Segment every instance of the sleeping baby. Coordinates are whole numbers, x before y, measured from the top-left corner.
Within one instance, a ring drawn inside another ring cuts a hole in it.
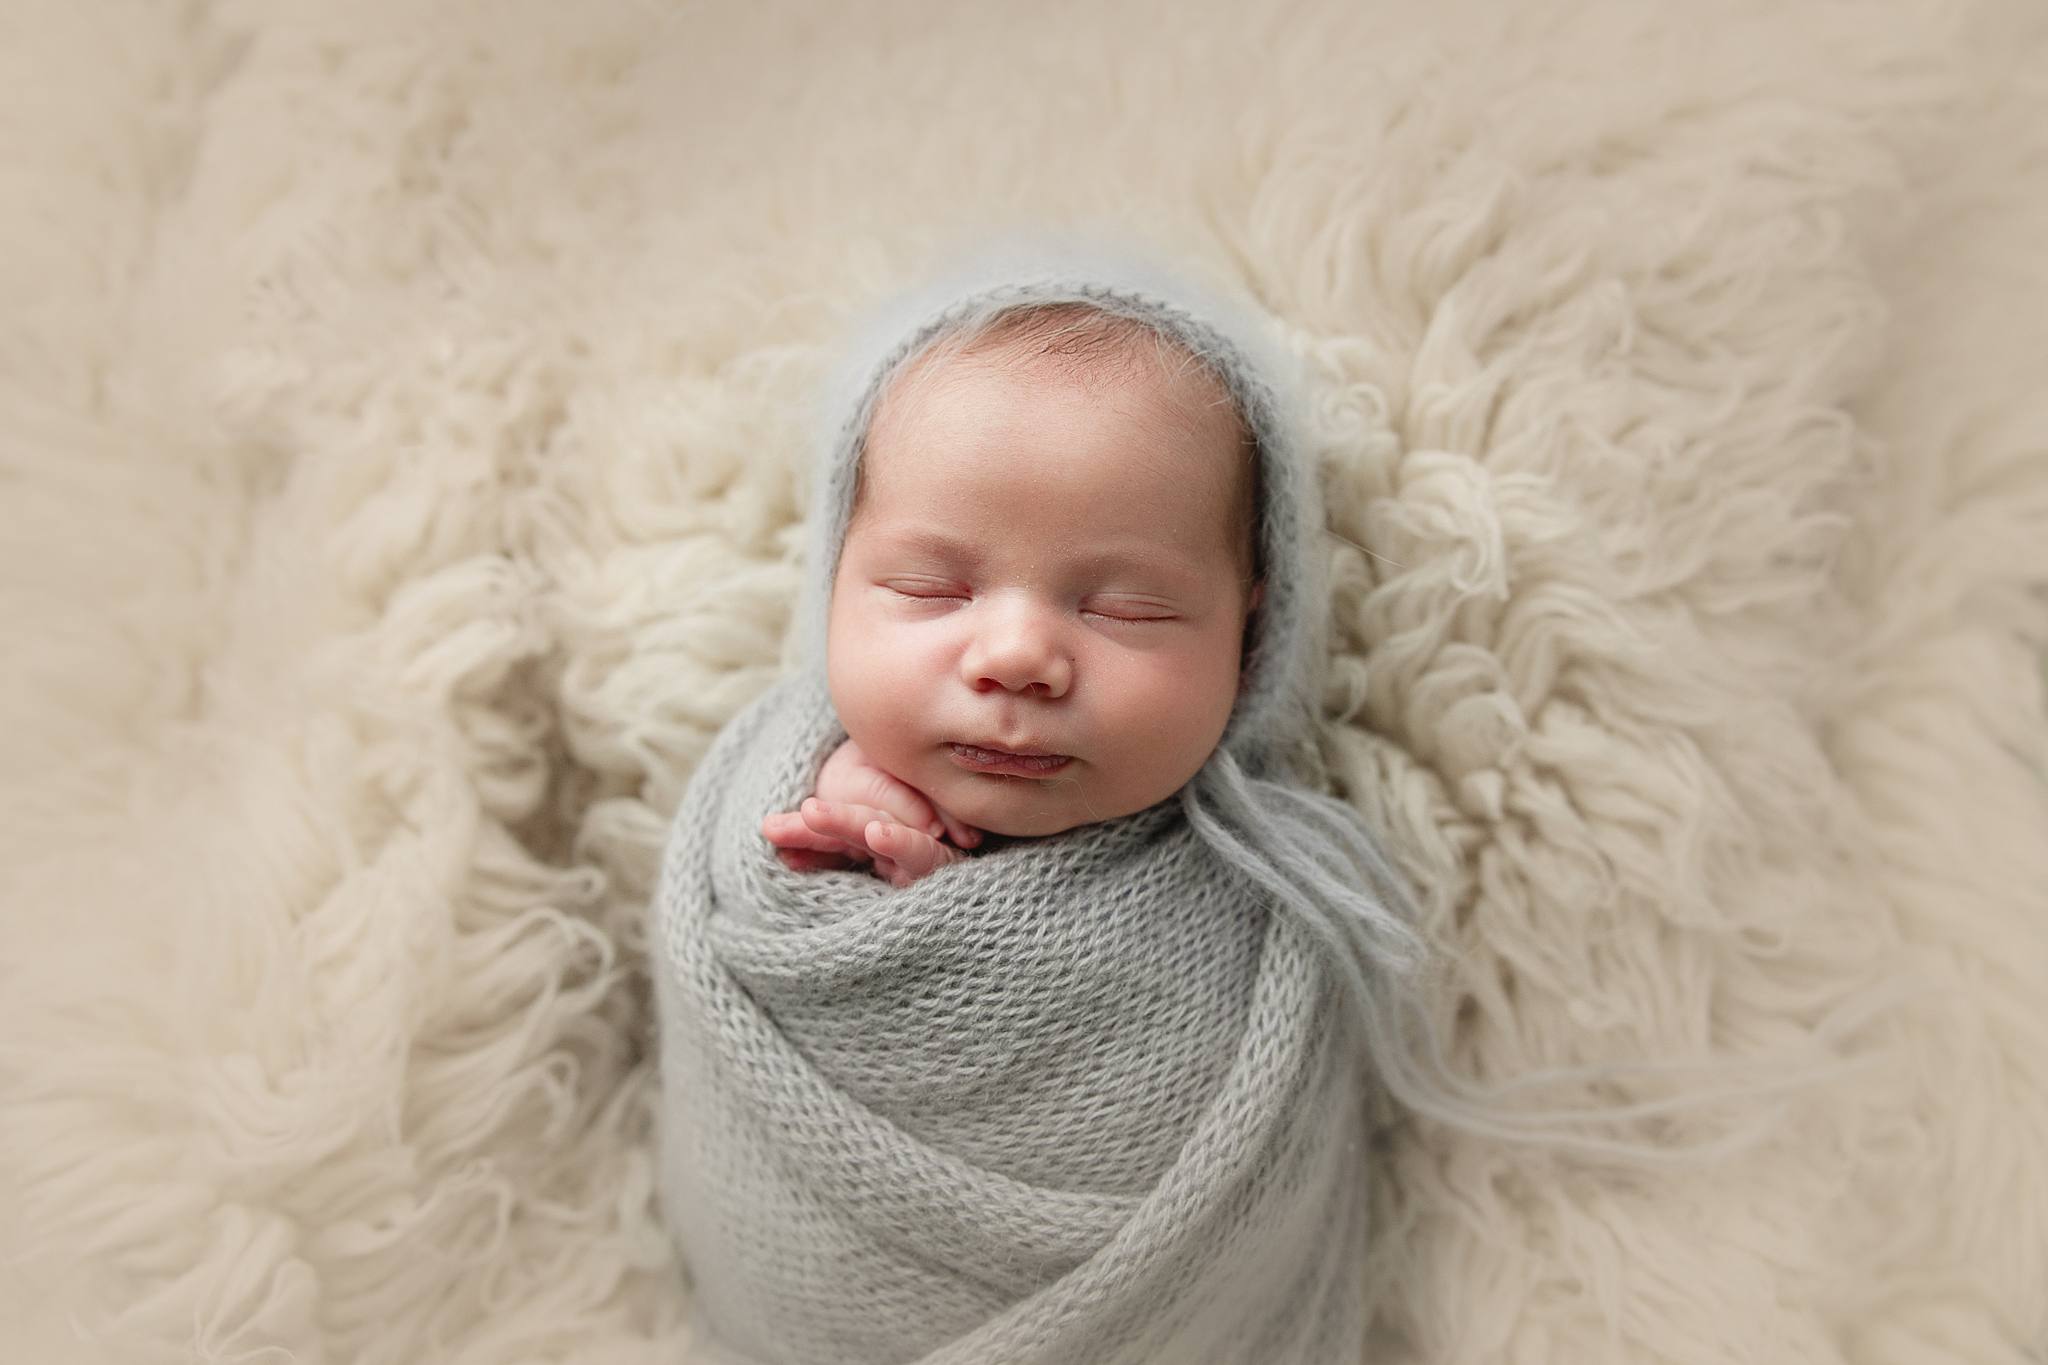
[[[858,340],[826,412],[792,669],[723,727],[691,778],[664,852],[650,935],[660,1029],[660,1199],[689,1288],[698,1359],[737,1365],[1346,1365],[1359,1359],[1366,1320],[1367,1104],[1382,1087],[1411,1110],[1481,1133],[1664,1164],[1725,1153],[1762,1135],[1669,1152],[1569,1131],[1588,1119],[1655,1116],[1715,1098],[1678,1096],[1606,1111],[1509,1111],[1488,1103],[1525,1084],[1687,1069],[1662,1065],[1548,1070],[1487,1091],[1453,1078],[1422,1000],[1424,956],[1400,881],[1355,810],[1321,791],[1313,755],[1325,609],[1317,484],[1297,438],[1288,367],[1243,313],[1147,266],[1054,250],[995,257],[896,301]],[[1794,1094],[1818,1073],[1796,1067],[1773,1086]]]
[[[1214,752],[1237,695],[1248,620],[1261,599],[1255,536],[1256,453],[1248,426],[1222,381],[1188,352],[1131,317],[1074,302],[1005,312],[978,333],[953,332],[897,377],[879,402],[860,455],[851,516],[831,595],[827,663],[832,700],[849,737],[823,764],[815,797],[762,823],[790,867],[822,868],[864,863],[899,887],[967,855],[983,832],[1038,837],[1143,810],[1177,792]]]
[[[1288,367],[1242,313],[1149,266],[1053,250],[993,257],[898,300],[861,334],[826,410],[791,670],[723,727],[693,774],[664,852],[651,929],[661,1064],[660,1187],[704,1359],[740,1365],[1195,1365],[1326,1365],[1357,1360],[1364,1332],[1369,1077],[1411,1097],[1395,1006],[1421,953],[1397,877],[1355,811],[1319,790],[1313,763],[1324,610],[1317,483],[1295,433]]]

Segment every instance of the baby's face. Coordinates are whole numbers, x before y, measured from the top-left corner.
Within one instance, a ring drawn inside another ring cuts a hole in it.
[[[1187,385],[1210,394],[1214,381],[1160,376],[1081,387],[1019,363],[969,355],[946,360],[934,383],[906,402],[884,401],[868,440],[863,503],[849,529],[834,581],[828,641],[828,682],[842,725],[872,760],[965,821],[1001,835],[1041,836],[1145,809],[1178,791],[1213,753],[1237,697],[1245,621],[1257,601],[1234,512],[1245,455],[1220,393],[1185,417]],[[1062,755],[1065,762],[992,769],[977,749]]]

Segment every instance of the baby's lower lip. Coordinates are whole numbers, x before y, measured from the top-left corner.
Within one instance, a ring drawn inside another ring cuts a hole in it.
[[[1071,761],[1070,756],[1061,755],[1039,756],[1020,755],[953,742],[948,746],[955,763],[974,771],[1028,777],[1044,777],[1060,771]]]

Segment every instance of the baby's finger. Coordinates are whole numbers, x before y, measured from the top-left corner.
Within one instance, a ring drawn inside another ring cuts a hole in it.
[[[978,846],[982,837],[981,831],[975,827],[959,820],[941,808],[938,813],[945,835],[957,846],[964,849]]]
[[[844,839],[815,829],[799,813],[777,812],[764,817],[761,828],[764,836],[779,849],[816,851],[833,853],[866,852],[864,846],[850,843]]]
[[[802,849],[777,848],[777,856],[787,868],[797,871],[848,870],[857,865],[854,859],[844,854],[822,852]]]
[[[939,867],[962,859],[965,855],[918,830],[884,821],[875,821],[865,828],[864,838],[879,858],[885,858],[911,880],[928,875]]]
[[[918,790],[890,774],[872,766],[866,766],[860,772],[860,781],[855,789],[867,798],[865,805],[872,808],[881,816],[927,832],[937,838],[945,830],[932,803]]]
[[[884,879],[893,887],[899,889],[910,886],[919,878],[893,859],[877,853],[872,862],[871,870],[873,874]],[[906,827],[885,822],[878,822],[878,829],[900,830]]]
[[[844,841],[846,845],[865,852],[870,851],[865,834],[867,827],[874,822],[895,823],[892,817],[875,808],[855,803],[831,802],[809,797],[800,806],[800,815],[813,832]]]

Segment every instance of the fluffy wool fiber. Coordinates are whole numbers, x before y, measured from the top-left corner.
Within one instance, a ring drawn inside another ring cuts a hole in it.
[[[1329,512],[1334,652],[1322,743],[1336,785],[1394,848],[1456,973],[1439,1007],[1465,1073],[1499,1083],[1538,1066],[1757,1056],[1820,1041],[1856,1070],[1803,1096],[1740,1158],[1654,1177],[1410,1122],[1360,1161],[1374,1191],[1373,1360],[2026,1362],[2048,1334],[2048,714],[2041,703],[2048,532],[2048,23],[2031,3],[1560,3],[853,5],[14,2],[0,16],[0,547],[8,662],[0,707],[0,1311],[11,1359],[645,1363],[686,1359],[690,1316],[654,1209],[645,912],[665,823],[717,727],[781,672],[798,580],[806,402],[849,319],[941,251],[1023,221],[1111,230],[1225,278],[1281,320],[1315,382],[1312,428]],[[1741,1107],[1668,1123],[1675,1144],[1743,1122]]]

